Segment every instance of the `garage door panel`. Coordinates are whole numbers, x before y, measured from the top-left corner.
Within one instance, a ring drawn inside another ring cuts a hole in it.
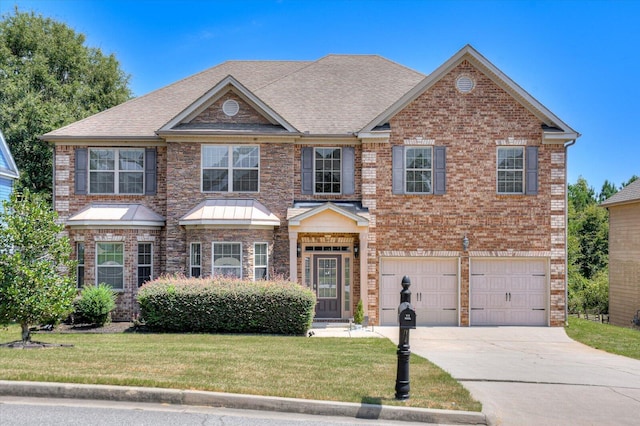
[[[548,275],[547,270],[548,260],[543,258],[527,259],[509,259],[486,258],[484,259],[471,259],[470,288],[471,303],[470,320],[471,325],[548,325]]]
[[[412,305],[416,311],[417,325],[458,325],[458,279],[457,274],[458,266],[457,259],[413,258],[415,259],[381,259],[381,311],[380,316],[382,325],[397,325],[397,309],[400,298],[399,294],[401,289],[400,283],[403,276],[409,276],[411,280]]]

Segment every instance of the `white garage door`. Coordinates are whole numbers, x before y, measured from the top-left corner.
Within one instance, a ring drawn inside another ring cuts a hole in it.
[[[470,314],[470,325],[530,325],[543,326],[548,325],[548,260],[543,258],[515,259],[502,259],[489,258],[485,259],[471,259],[470,293],[471,297]]]
[[[418,325],[458,325],[458,258],[448,259],[419,258],[403,259],[388,259],[381,259],[380,310],[381,325],[398,325],[398,307],[400,300],[401,282],[404,275],[409,276],[411,283],[411,302],[416,312],[416,320]]]

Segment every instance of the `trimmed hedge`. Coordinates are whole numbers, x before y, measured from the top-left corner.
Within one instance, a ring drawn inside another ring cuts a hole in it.
[[[139,291],[137,297],[141,310],[141,317],[148,328],[155,331],[182,332],[264,333],[269,334],[304,335],[311,326],[316,302],[314,293],[296,283],[285,281],[247,281],[225,278],[189,278],[170,276],[157,279],[144,285]]]
[[[98,286],[85,286],[82,290],[80,295],[74,302],[74,322],[90,324],[98,326],[103,326],[112,320],[110,314],[116,307],[116,300],[117,296],[110,286],[101,282]]]

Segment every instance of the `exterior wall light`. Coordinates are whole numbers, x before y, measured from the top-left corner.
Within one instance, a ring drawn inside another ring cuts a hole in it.
[[[359,246],[360,245],[356,244],[354,246],[354,257],[357,258],[359,257]]]
[[[462,243],[463,251],[467,251],[469,247],[469,240],[466,234],[463,236]]]
[[[302,250],[300,242],[299,244],[298,242],[296,251],[297,253],[297,257],[300,258],[301,256]]]

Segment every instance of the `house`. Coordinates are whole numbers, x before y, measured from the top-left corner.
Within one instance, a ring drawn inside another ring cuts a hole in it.
[[[8,201],[14,186],[14,182],[19,178],[19,173],[7,143],[1,130],[0,131],[0,206],[3,201]]]
[[[640,180],[636,180],[625,187],[605,201],[600,204],[609,210],[609,320],[611,324],[627,327],[631,326],[631,322],[640,309]]]
[[[467,45],[428,76],[375,55],[329,55],[314,61],[230,61],[42,136],[55,146],[54,207],[65,222],[78,259],[79,284],[105,282],[120,292],[117,318],[128,319],[136,309],[135,295],[140,284],[163,273],[183,273],[188,276],[233,275],[256,280],[276,275],[289,277],[317,293],[316,319],[349,319],[358,301],[362,299],[369,324],[396,325],[401,277],[409,275],[418,325],[563,325],[566,318],[566,149],[580,135],[504,74],[472,47]]]

